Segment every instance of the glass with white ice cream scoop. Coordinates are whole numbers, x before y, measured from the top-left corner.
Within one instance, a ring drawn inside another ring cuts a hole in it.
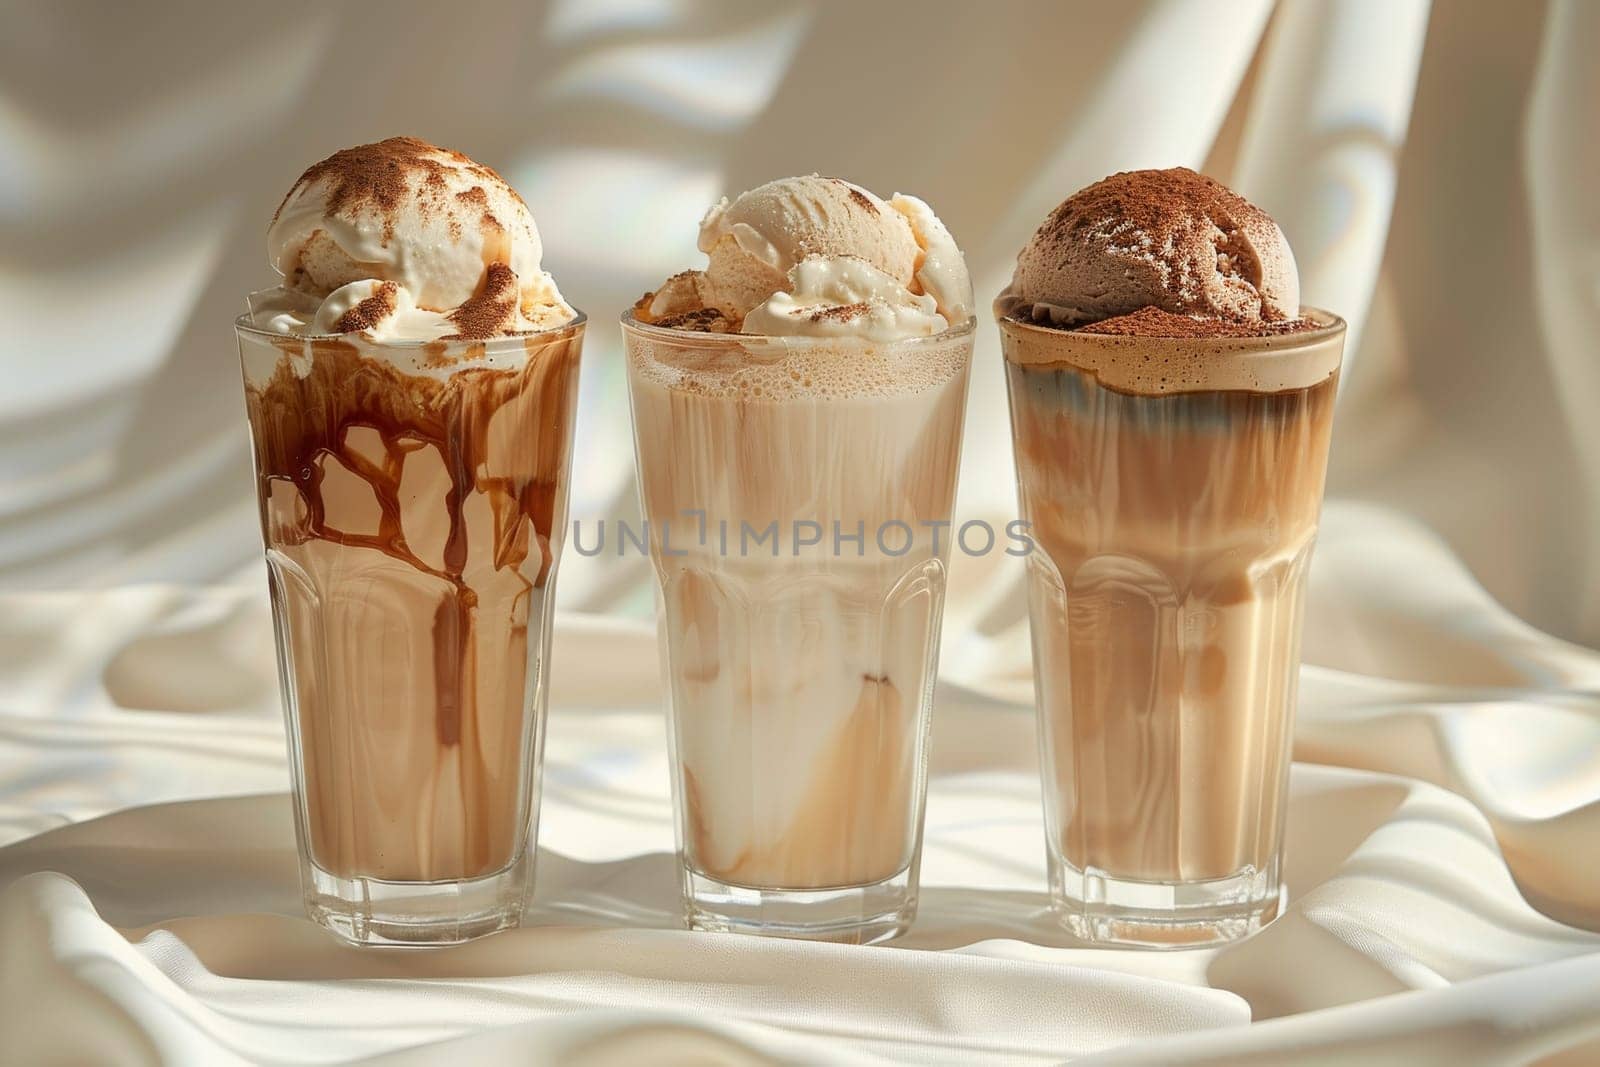
[[[475,341],[381,342],[359,335],[296,337],[237,321],[288,733],[296,830],[306,907],[314,921],[359,944],[430,945],[461,941],[518,924],[532,877],[555,580],[566,520],[573,420],[584,318],[554,329]]]
[[[661,328],[629,316],[623,319],[642,502],[659,589],[658,622],[668,702],[671,766],[685,918],[691,927],[867,944],[895,936],[914,919],[917,902],[928,736],[949,550],[951,516],[974,330],[971,318],[936,335],[878,342],[855,337],[768,337]]]

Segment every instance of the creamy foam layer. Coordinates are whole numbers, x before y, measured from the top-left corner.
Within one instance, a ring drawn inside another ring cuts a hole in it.
[[[1006,317],[1004,297],[996,303],[1005,358],[1014,364],[1071,366],[1092,375],[1105,386],[1122,392],[1145,395],[1213,391],[1277,392],[1311,387],[1334,377],[1340,365],[1345,325],[1338,317],[1317,309],[1301,308],[1301,317],[1317,327],[1303,332],[1252,337],[1158,337],[1105,334],[1055,328]]]
[[[911,863],[921,812],[925,739],[949,537],[935,551],[925,522],[948,521],[953,499],[972,333],[879,346],[838,341],[777,344],[628,325],[625,332],[643,501],[662,590],[662,616],[684,848],[692,869],[737,886],[805,889],[867,884],[895,876]],[[890,520],[906,523],[911,539],[902,553],[885,552],[873,533]],[[824,542],[793,550],[790,533],[802,519],[825,529]],[[742,527],[763,531],[772,523],[785,544],[739,545]],[[863,534],[862,545],[833,552],[831,523]],[[700,512],[710,531],[703,543],[688,512]],[[724,522],[735,540],[725,545],[718,529]],[[667,553],[661,522],[673,523]]]
[[[968,364],[974,329],[973,320],[937,336],[878,342],[852,337],[805,337],[713,335],[656,327],[628,318],[624,324],[642,336],[637,343],[630,338],[630,367],[643,378],[674,390],[712,397],[778,400],[830,400],[869,399],[913,394],[945,385]]]

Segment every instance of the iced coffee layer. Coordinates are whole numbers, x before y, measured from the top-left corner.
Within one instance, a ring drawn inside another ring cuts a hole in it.
[[[761,888],[814,889],[875,883],[900,873],[911,863],[920,813],[923,750],[949,536],[934,551],[926,523],[949,519],[954,490],[972,334],[882,345],[811,342],[782,346],[662,330],[628,330],[628,353],[643,501],[656,544],[686,859],[692,869],[725,883]],[[904,523],[913,540],[894,554],[881,550],[874,533],[890,522]],[[825,542],[793,551],[787,540],[797,520],[820,523]],[[762,531],[775,522],[785,543],[740,547],[740,528]],[[832,524],[863,539],[834,552]],[[712,533],[702,542],[688,513],[702,514]],[[673,523],[670,555],[660,541],[662,521]],[[725,522],[736,540],[724,547],[716,531]]]
[[[1337,373],[1342,351],[1343,321],[1317,309],[1302,309],[1302,320],[1312,328],[1284,330],[1264,323],[1254,336],[1154,336],[1140,329],[1113,333],[1051,327],[1009,316],[997,303],[1005,358],[1015,364],[1073,367],[1093,376],[1100,384],[1123,393],[1147,395],[1213,391],[1275,392],[1308,388],[1330,379]]]
[[[575,329],[494,343],[386,347],[344,340],[242,335],[263,526],[302,756],[310,853],[317,864],[338,877],[425,880],[469,878],[502,870],[523,849],[530,801],[522,766],[535,734],[552,578],[565,517],[570,422],[576,391],[580,334]]]
[[[1047,815],[1054,853],[1070,867],[1123,879],[1157,882],[1216,879],[1264,871],[1275,861],[1282,832],[1279,799],[1289,762],[1304,579],[1316,531],[1336,390],[1336,376],[1304,390],[1221,391],[1154,397],[1113,391],[1077,367],[1014,362],[1008,366],[1021,503],[1037,547],[1029,565],[1036,682],[1044,746]]]

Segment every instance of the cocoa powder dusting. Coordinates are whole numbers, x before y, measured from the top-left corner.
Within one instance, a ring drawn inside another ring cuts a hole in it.
[[[372,329],[394,312],[397,305],[398,284],[391,281],[382,283],[375,291],[373,295],[359,302],[348,310],[338,319],[333,328],[332,333],[346,333],[363,331]]]
[[[394,238],[396,213],[412,195],[413,185],[417,191],[411,208],[427,215],[448,210],[449,169],[462,169],[484,181],[506,185],[494,171],[457,152],[446,150],[413,137],[394,137],[378,142],[344,149],[309,167],[287,194],[272,218],[276,221],[291,198],[305,186],[327,179],[327,212],[334,215],[354,207],[367,207],[382,217],[385,240]],[[452,236],[456,235],[457,222],[451,226]]]
[[[1244,338],[1298,333],[1318,329],[1317,323],[1304,319],[1282,320],[1267,322],[1236,321],[1212,317],[1199,317],[1173,313],[1154,306],[1147,306],[1129,314],[1101,320],[1077,328],[1072,332],[1114,336],[1138,336],[1158,338]]]
[[[1265,217],[1260,210],[1211,177],[1181,167],[1159,172],[1137,171],[1116,173],[1081,190],[1057,207],[1044,224],[1045,231],[1054,237],[1064,237],[1107,224],[1110,219],[1131,230],[1156,236],[1164,234],[1199,214],[1209,218],[1225,231],[1233,229],[1239,218],[1249,215]]]
[[[344,149],[309,167],[286,195],[273,218],[275,222],[290,198],[303,187],[327,178],[330,186],[327,197],[327,210],[331,214],[356,205],[369,206],[383,216],[385,237],[393,238],[395,211],[408,195],[410,176],[417,175],[428,184],[444,185],[443,166],[435,157],[439,150],[424,141],[409,137],[394,137],[376,143]]]
[[[490,263],[477,293],[449,314],[448,318],[457,328],[459,332],[444,339],[485,339],[509,332],[509,327],[514,323],[520,297],[519,281],[514,271],[506,263]]]
[[[468,209],[474,209],[480,212],[485,223],[492,218],[488,210],[489,199],[486,191],[480,184],[454,194],[456,201],[463,205]],[[459,239],[461,231],[460,220],[452,215],[449,225],[451,234],[454,239]],[[499,229],[497,221],[495,228]]]
[[[875,216],[880,214],[879,208],[862,190],[848,183],[843,183],[848,186],[848,192],[853,202],[863,210]]]
[[[810,321],[819,323],[828,321],[835,322],[847,322],[870,312],[872,307],[868,304],[859,302],[846,305],[838,305],[823,307],[811,312],[808,317]]]

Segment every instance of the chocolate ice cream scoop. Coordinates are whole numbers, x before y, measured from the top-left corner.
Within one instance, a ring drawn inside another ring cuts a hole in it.
[[[1299,315],[1299,284],[1294,258],[1283,232],[1267,214],[1216,181],[1185,168],[1117,173],[1070,196],[1049,215],[1019,256],[1013,282],[1001,299],[1012,313],[1060,326],[1074,326],[1153,308],[1174,314],[1248,324],[1290,321]]]

